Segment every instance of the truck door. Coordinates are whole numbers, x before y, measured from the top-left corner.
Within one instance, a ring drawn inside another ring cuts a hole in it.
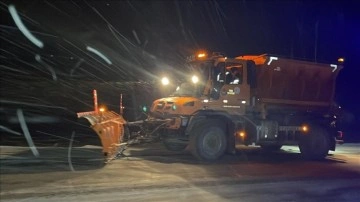
[[[220,96],[219,101],[222,101],[224,108],[228,108],[231,111],[235,110],[238,112],[245,113],[246,105],[249,105],[250,97],[250,86],[248,80],[247,64],[246,61],[233,60],[225,62],[224,76],[224,84],[220,91]]]

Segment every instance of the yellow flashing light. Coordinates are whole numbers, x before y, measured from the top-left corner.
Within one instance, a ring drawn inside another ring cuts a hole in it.
[[[341,63],[342,63],[346,60],[343,58],[338,58],[338,62]]]

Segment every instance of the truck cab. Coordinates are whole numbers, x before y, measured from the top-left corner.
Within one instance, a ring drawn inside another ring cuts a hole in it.
[[[207,58],[197,57],[187,63],[188,68],[192,71],[187,80],[179,85],[174,93],[170,94],[168,97],[155,100],[150,110],[150,114],[157,116],[164,115],[190,115],[201,109],[209,109],[225,111],[231,114],[244,114],[246,108],[250,103],[250,88],[256,78],[254,74],[247,76],[249,71],[253,74],[255,67],[255,63],[240,59],[229,59],[221,55],[215,54],[212,56]],[[167,107],[159,107],[163,105],[167,104]],[[199,54],[200,56],[207,54]],[[189,102],[184,101],[189,99]],[[192,109],[188,111],[185,109]]]

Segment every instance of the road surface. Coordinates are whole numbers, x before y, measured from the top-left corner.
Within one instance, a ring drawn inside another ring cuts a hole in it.
[[[123,157],[103,166],[101,162],[100,148],[95,146],[76,147],[71,149],[64,147],[38,147],[39,157],[34,157],[30,149],[26,147],[1,146],[1,201],[354,201],[360,200],[360,144],[346,144],[338,146],[337,152],[333,152],[323,161],[306,161],[301,159],[298,148],[289,146],[283,147],[280,152],[269,154],[256,147],[245,148],[239,147],[236,155],[227,155],[217,162],[200,162],[194,159],[187,151],[178,153],[166,151],[161,144],[134,146],[126,150]]]

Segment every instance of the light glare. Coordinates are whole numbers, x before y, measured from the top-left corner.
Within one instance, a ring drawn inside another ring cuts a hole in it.
[[[302,126],[302,128],[301,128],[303,132],[307,132],[308,131],[308,127],[305,125],[306,126]]]
[[[168,85],[169,83],[169,79],[167,77],[163,77],[161,81],[163,85]]]
[[[198,77],[194,75],[192,78],[192,82],[196,84],[199,80],[199,78]]]
[[[198,56],[198,58],[202,58],[206,56],[206,54],[204,53],[199,53]]]

